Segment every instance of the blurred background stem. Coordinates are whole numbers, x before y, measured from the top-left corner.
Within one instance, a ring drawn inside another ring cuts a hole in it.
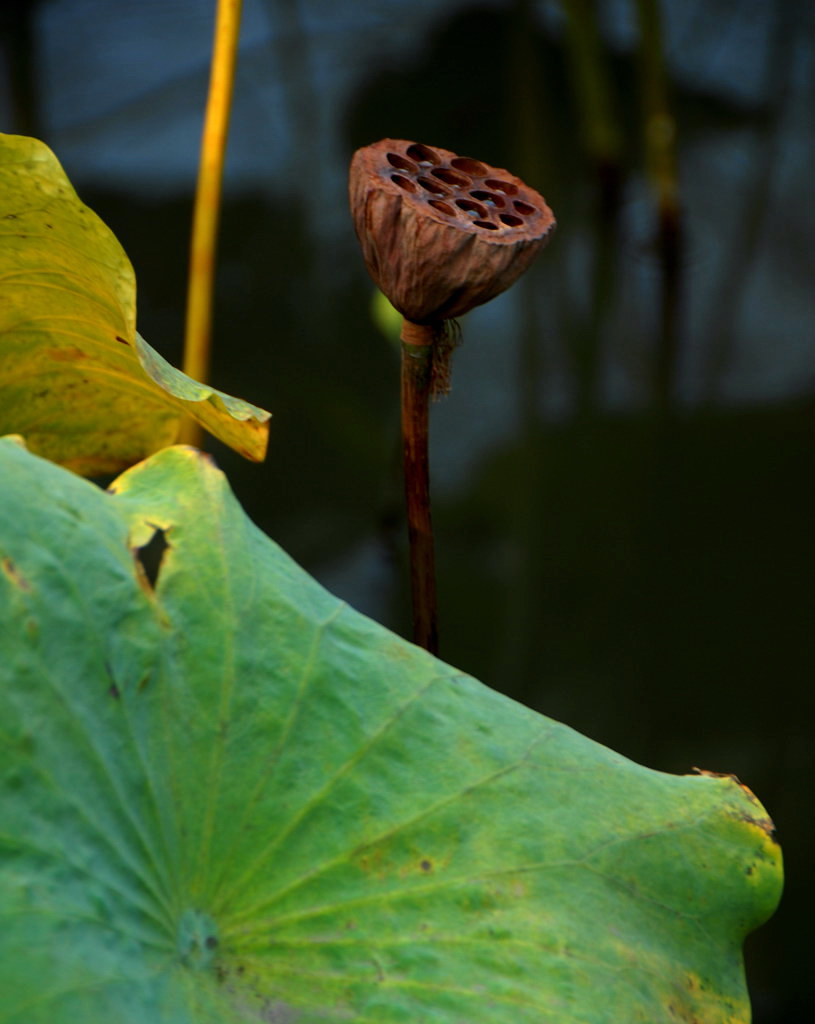
[[[223,171],[228,133],[241,14],[242,0],[218,0],[209,88],[202,141],[191,238],[183,366],[184,372],[201,383],[206,383],[209,375],[216,248],[222,189]],[[188,419],[182,424],[180,440],[201,447],[202,431],[198,424]]]
[[[566,16],[566,42],[569,76],[573,86],[575,103],[579,118],[583,148],[597,175],[604,206],[611,205],[616,206],[619,188],[621,153],[621,134],[617,117],[604,45],[599,31],[596,0],[564,0],[563,5]]]
[[[681,218],[676,153],[676,125],[669,102],[660,9],[657,0],[635,0],[640,37],[640,85],[643,114],[646,173],[657,205],[657,228],[655,241],[661,276],[661,292],[659,300],[659,336],[654,377],[657,413],[668,413],[675,399],[681,294],[682,246]]]

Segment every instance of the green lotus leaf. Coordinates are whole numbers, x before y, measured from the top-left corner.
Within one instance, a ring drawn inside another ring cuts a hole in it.
[[[649,770],[492,691],[387,631],[330,596],[248,520],[212,461],[191,448],[171,447],[128,470],[107,493],[6,439],[0,443],[0,812],[0,1019],[6,1024],[237,1024],[241,1022],[389,1024],[602,1024],[676,1022],[747,1024],[749,1013],[741,951],[742,938],[771,913],[780,895],[781,863],[771,824],[757,799],[731,776],[674,776]]]
[[[24,434],[31,450],[87,476],[119,471],[176,440],[180,418],[189,414],[222,441],[254,460],[265,457],[269,413],[197,383],[169,365],[135,333],[136,288],[132,265],[111,231],[78,198],[55,156],[43,143],[27,137],[0,135],[0,432]]]

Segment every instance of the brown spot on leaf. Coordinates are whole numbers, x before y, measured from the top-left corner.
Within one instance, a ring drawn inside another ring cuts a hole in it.
[[[767,817],[759,818],[744,813],[741,818],[744,822],[753,826],[761,830],[773,842],[777,843],[778,841],[775,835],[775,827],[773,821]]]
[[[359,857],[358,862],[359,868],[366,873],[370,872],[374,872],[378,870],[381,864],[383,853],[381,848],[374,848],[370,854],[364,854]]]
[[[739,780],[736,774],[715,772],[694,767],[692,772],[707,777],[729,779],[736,783],[748,799],[759,811],[763,809],[757,798],[750,788]],[[776,842],[774,822],[767,816],[758,817],[743,812],[739,817],[745,822],[758,828],[764,832],[771,841]]]
[[[87,354],[82,350],[76,347],[68,347],[64,348],[58,348],[50,349],[46,354],[55,361],[66,362],[75,362],[83,360],[87,358]]]
[[[124,345],[129,346],[129,342],[125,339],[117,335],[116,334],[115,339],[116,341]]]
[[[729,778],[741,785],[740,781],[736,775],[732,773],[711,771],[694,766],[692,770],[696,774],[708,777],[719,778]]]
[[[430,872],[433,866],[431,861],[427,859],[423,859],[420,863],[420,867],[423,872]]]
[[[13,585],[24,591],[31,591],[31,584],[22,573],[10,557],[3,557],[1,564],[3,571]]]

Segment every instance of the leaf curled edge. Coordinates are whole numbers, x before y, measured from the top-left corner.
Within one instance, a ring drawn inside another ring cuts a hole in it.
[[[31,450],[84,476],[121,471],[175,440],[182,416],[190,415],[215,436],[251,460],[262,461],[266,452],[269,412],[198,383],[171,366],[136,333],[136,282],[130,261],[110,229],[78,197],[55,155],[43,142],[27,137],[0,134],[0,277],[3,281],[3,300],[0,306],[0,432],[24,435]]]

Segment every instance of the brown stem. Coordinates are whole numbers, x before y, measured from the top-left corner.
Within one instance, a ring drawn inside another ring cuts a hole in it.
[[[404,479],[409,539],[414,642],[434,654],[438,654],[437,612],[434,549],[430,503],[428,449],[428,411],[431,388],[434,340],[437,332],[433,326],[419,325],[404,319],[402,328],[401,391],[401,409]]]

